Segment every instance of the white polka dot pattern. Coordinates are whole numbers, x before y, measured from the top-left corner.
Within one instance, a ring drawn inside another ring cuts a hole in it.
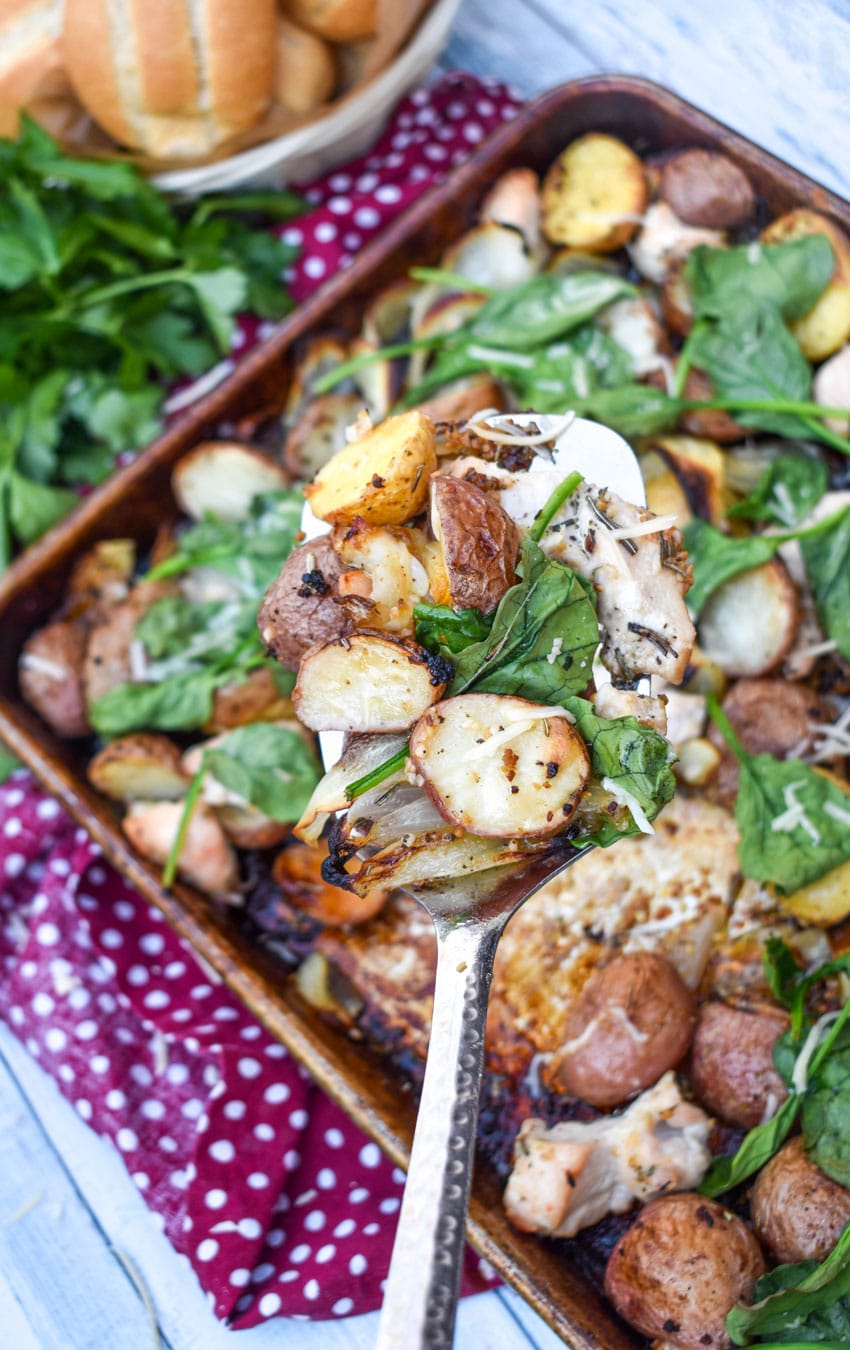
[[[222,985],[210,985],[185,944],[99,856],[99,849],[22,770],[0,790],[0,1013],[86,1121],[119,1149],[129,1172],[173,1246],[191,1262],[219,1317],[239,1329],[275,1316],[340,1318],[379,1306],[404,1179]],[[301,251],[293,266],[291,288],[296,300],[304,299],[496,126],[516,112],[517,100],[502,87],[455,74],[406,100],[371,153],[305,190],[313,210],[280,233]],[[235,344],[242,354],[266,334],[267,326],[246,318]],[[480,1289],[487,1278],[470,1259],[466,1287]]]

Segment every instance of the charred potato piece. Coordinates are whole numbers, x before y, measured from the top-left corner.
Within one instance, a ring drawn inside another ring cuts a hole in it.
[[[676,155],[665,163],[661,171],[660,194],[681,220],[690,225],[725,230],[739,229],[753,217],[756,205],[756,195],[745,173],[726,154],[693,147]]]
[[[734,1007],[720,1001],[709,1001],[701,1008],[693,1043],[691,1062],[691,1079],[696,1096],[710,1111],[729,1123],[748,1130],[759,1124],[771,1103],[774,1107],[786,1099],[787,1090],[774,1065],[772,1052],[777,1038],[787,1029],[789,1020],[783,1010],[766,1005]]]
[[[238,522],[247,518],[251,503],[256,496],[286,487],[287,479],[282,469],[264,453],[244,443],[220,441],[201,443],[177,463],[172,474],[172,490],[181,509],[195,521],[200,521],[209,513],[222,520]]]
[[[664,1344],[694,1350],[731,1347],[732,1342],[725,1325],[725,1316],[736,1303],[749,1303],[758,1278],[764,1273],[765,1263],[759,1245],[743,1221],[721,1205],[698,1194],[685,1192],[652,1200],[613,1249],[605,1274],[605,1292],[619,1314],[645,1336],[662,1338]]]
[[[250,671],[245,678],[222,686],[215,691],[211,719],[204,729],[211,732],[222,731],[260,721],[272,721],[293,717],[291,697],[280,694],[273,673],[267,666]]]
[[[678,480],[692,512],[719,525],[725,516],[726,499],[724,488],[724,457],[717,444],[711,440],[696,436],[670,435],[652,441],[652,448],[664,461]]]
[[[297,420],[288,432],[283,451],[283,461],[288,471],[297,479],[311,481],[320,470],[346,442],[345,429],[355,422],[363,408],[364,400],[359,393],[334,391],[314,398],[300,413]]]
[[[298,718],[305,725],[316,731],[389,732],[403,730],[412,725],[444,692],[451,670],[444,661],[431,655],[412,641],[366,630],[360,630],[352,634],[311,648],[302,659],[292,698]]]
[[[258,625],[262,640],[268,650],[288,669],[296,670],[305,651],[314,644],[344,635],[353,626],[349,614],[339,602],[337,582],[345,569],[332,546],[329,535],[298,546],[288,557],[278,577],[267,590],[259,608]]]
[[[385,889],[376,889],[364,896],[324,881],[321,874],[321,865],[327,851],[323,847],[313,848],[302,843],[285,848],[276,858],[273,868],[274,878],[291,904],[327,926],[338,926],[358,924],[373,918],[382,909],[391,893]]]
[[[607,965],[593,972],[573,1005],[565,1027],[566,1044],[558,1050],[548,1068],[562,1090],[592,1105],[603,1109],[618,1105],[655,1083],[663,1073],[677,1065],[688,1050],[693,1028],[694,998],[671,963],[653,951],[638,951],[616,955]]]
[[[185,796],[189,783],[181,767],[181,753],[177,746],[165,736],[153,733],[138,733],[117,739],[106,746],[91,760],[87,771],[89,780],[97,790],[116,800],[127,801],[177,800]]]
[[[71,738],[89,735],[90,727],[84,694],[83,671],[87,639],[86,629],[80,622],[61,620],[49,624],[33,633],[25,643],[18,662],[18,679],[23,697],[60,736]]]
[[[238,883],[238,873],[236,856],[214,812],[201,803],[193,813],[185,836],[179,862],[179,872],[184,879],[201,890],[222,899],[232,899]],[[133,804],[121,825],[131,844],[146,858],[158,864],[166,863],[177,835],[184,809],[183,801],[161,801]]]
[[[704,651],[728,676],[755,677],[767,674],[778,666],[793,646],[798,622],[799,608],[797,593],[785,567],[777,558],[760,566],[749,569],[725,583],[712,594],[702,610],[699,622],[699,640]]]
[[[558,709],[512,696],[469,693],[446,700],[426,713],[414,728],[410,743],[411,759],[437,809],[447,821],[479,836],[511,838],[552,834],[562,829],[571,817],[590,775],[587,748],[565,715],[558,716]]]
[[[692,409],[683,413],[679,420],[681,427],[693,437],[702,438],[718,444],[732,444],[744,440],[749,432],[733,419],[730,413],[722,409]],[[688,371],[681,397],[689,400],[709,401],[715,397],[715,389],[709,377],[701,370],[694,368]]]
[[[809,1259],[822,1261],[830,1254],[850,1217],[850,1191],[826,1176],[807,1155],[801,1138],[797,1137],[786,1143],[758,1175],[751,1195],[751,1211],[756,1234],[780,1263],[794,1263]]]
[[[831,281],[810,311],[789,324],[807,360],[818,362],[833,354],[850,338],[850,240],[842,230],[825,216],[805,208],[798,208],[772,221],[762,233],[761,238],[765,243],[774,244],[817,234],[825,236],[831,244],[835,258],[835,266]]]
[[[644,168],[639,158],[621,141],[603,133],[589,133],[572,142],[549,168],[542,185],[543,233],[551,243],[604,253],[615,251],[634,236],[646,207],[648,191]]]
[[[90,630],[83,667],[83,683],[87,707],[117,686],[131,680],[133,671],[130,655],[137,623],[152,604],[174,592],[173,583],[165,581],[139,584],[133,589],[127,599],[111,608]]]
[[[475,608],[484,613],[494,612],[504,594],[516,581],[515,566],[521,542],[519,528],[502,507],[480,488],[469,481],[450,476],[436,475],[431,481],[430,520],[432,530],[441,550],[448,587],[448,603],[455,609]]]
[[[351,523],[358,515],[371,524],[382,525],[402,524],[422,510],[427,499],[429,479],[437,467],[433,425],[421,412],[411,411],[388,419],[342,449],[321,469],[314,482],[305,487],[305,494],[315,515],[332,523]]]

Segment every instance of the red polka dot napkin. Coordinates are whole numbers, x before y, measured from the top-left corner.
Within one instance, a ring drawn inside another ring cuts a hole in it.
[[[241,1004],[197,962],[190,949],[100,856],[99,849],[22,770],[0,789],[0,1013],[87,1122],[120,1149],[130,1173],[174,1247],[188,1256],[219,1317],[240,1329],[281,1313],[294,1318],[331,1318],[366,1312],[380,1305],[404,1177],[322,1092]],[[302,248],[289,283],[301,301],[388,222],[517,110],[518,101],[502,86],[454,74],[405,100],[372,153],[304,189],[313,209],[284,233]],[[491,1272],[470,1255],[467,1262],[466,1291],[484,1288]],[[263,335],[263,326],[246,319],[233,346],[241,353]]]

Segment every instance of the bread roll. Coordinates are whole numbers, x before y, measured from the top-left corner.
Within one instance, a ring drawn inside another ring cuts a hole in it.
[[[282,8],[285,14],[297,24],[330,41],[343,43],[359,41],[372,35],[375,31],[377,14],[377,0],[282,0]]]
[[[17,131],[19,109],[32,107],[41,100],[61,100],[71,93],[61,56],[62,0],[3,0],[0,4],[0,136],[14,136]]]
[[[77,94],[94,119],[120,144],[141,150],[157,159],[177,160],[204,157],[234,135],[249,128],[262,116],[271,101],[275,72],[276,13],[272,0],[65,0],[64,48],[68,71]]]
[[[328,46],[323,40],[281,16],[278,22],[276,75],[274,92],[277,103],[292,113],[301,114],[311,111],[330,97],[336,84],[336,67],[334,58]]]

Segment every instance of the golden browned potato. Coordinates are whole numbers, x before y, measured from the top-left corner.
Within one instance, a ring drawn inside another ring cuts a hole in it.
[[[113,741],[103,748],[90,762],[87,771],[89,780],[97,790],[116,800],[131,801],[177,800],[185,796],[188,786],[188,780],[181,767],[181,753],[178,747],[164,735],[153,733],[137,733]]]
[[[305,494],[315,515],[331,523],[349,523],[359,516],[371,524],[403,524],[422,510],[426,502],[430,477],[437,467],[433,423],[419,411],[411,411],[386,420],[340,450],[319,472],[315,480],[305,488]]]
[[[480,836],[510,838],[551,834],[565,827],[590,776],[588,750],[570,722],[549,705],[539,705],[518,697],[489,694],[467,694],[450,698],[429,710],[416,725],[410,739],[410,755],[425,788],[441,815],[449,822]]]
[[[824,235],[832,246],[835,257],[835,268],[829,285],[809,312],[789,325],[805,356],[812,362],[821,361],[835,352],[850,338],[850,238],[827,217],[806,208],[797,208],[772,221],[762,233],[761,238],[766,243],[775,244],[816,234]]]
[[[326,853],[324,846],[314,848],[304,844],[294,844],[283,850],[276,858],[273,868],[274,878],[291,904],[327,926],[337,926],[357,924],[372,918],[382,909],[390,894],[388,890],[376,889],[363,896],[324,881],[321,874],[321,866]]]
[[[61,620],[49,624],[33,633],[25,643],[18,662],[18,679],[23,697],[60,736],[72,738],[87,735],[90,730],[83,684],[83,671],[87,638],[86,629],[80,622]]]
[[[701,613],[698,626],[700,644],[703,650],[728,676],[755,677],[766,675],[780,664],[793,646],[798,625],[799,605],[797,592],[784,565],[777,557],[768,562],[740,573],[722,585],[710,596]]]
[[[446,475],[435,475],[431,482],[430,521],[432,530],[441,550],[448,587],[448,603],[455,609],[475,608],[485,613],[494,612],[503,595],[516,581],[515,567],[520,545],[520,531],[516,524],[498,503],[479,487],[469,481]]]
[[[755,212],[756,195],[746,175],[726,154],[693,147],[675,155],[665,163],[661,172],[660,194],[680,219],[691,225],[724,230],[739,228],[748,222]]]
[[[565,1028],[566,1043],[556,1053],[548,1068],[562,1089],[598,1108],[615,1107],[657,1081],[665,1071],[676,1066],[686,1053],[693,1031],[694,997],[670,962],[654,951],[637,951],[617,955],[606,965],[593,972],[574,1003]]]
[[[765,1261],[756,1239],[741,1219],[719,1204],[689,1191],[652,1200],[613,1249],[606,1271],[605,1292],[621,1316],[645,1336],[661,1338],[665,1344],[692,1350],[728,1349],[733,1344],[725,1326],[725,1316],[736,1303],[749,1303],[757,1280],[765,1271]]]
[[[241,805],[230,803],[215,807],[218,819],[229,841],[237,847],[247,849],[265,849],[273,847],[281,843],[289,832],[289,825],[275,820],[249,804]]]
[[[622,141],[602,133],[589,133],[572,142],[549,168],[542,187],[543,233],[551,243],[604,253],[613,251],[629,241],[636,232],[647,203],[647,186],[644,168],[639,158]]]
[[[344,635],[353,626],[349,613],[339,602],[338,581],[345,569],[327,535],[299,546],[289,555],[279,575],[266,592],[259,609],[258,628],[264,645],[287,669],[296,670],[305,651],[314,644]]]
[[[724,457],[718,445],[710,439],[687,435],[669,435],[652,440],[652,448],[665,462],[678,479],[693,513],[718,525],[725,517],[726,499],[724,488]]]
[[[253,670],[243,679],[226,684],[217,689],[214,694],[212,715],[204,730],[211,732],[222,731],[260,721],[269,722],[293,717],[292,698],[279,692],[272,671],[267,667],[260,667]]]
[[[780,1263],[793,1263],[809,1259],[821,1261],[832,1251],[842,1230],[850,1219],[850,1191],[826,1176],[807,1155],[801,1137],[796,1137],[784,1145],[758,1175],[751,1196],[751,1211],[756,1234]]]
[[[209,513],[225,521],[240,521],[247,518],[251,503],[256,496],[286,487],[287,479],[281,467],[260,450],[240,442],[213,441],[200,444],[179,460],[172,473],[172,490],[181,509],[194,520],[200,521]]]
[[[721,444],[732,444],[743,441],[748,435],[747,430],[734,420],[730,413],[722,409],[694,409],[683,412],[679,420],[681,427],[692,436]],[[715,397],[714,387],[708,376],[698,368],[691,368],[688,372],[681,396],[688,400],[709,401]]]
[[[735,1007],[719,1001],[709,1001],[701,1007],[692,1048],[691,1071],[692,1085],[699,1100],[712,1112],[731,1124],[750,1130],[762,1120],[769,1105],[776,1106],[786,1099],[787,1090],[774,1065],[772,1053],[776,1040],[788,1028],[789,1020],[785,1011],[768,1005]]]
[[[292,698],[299,721],[316,731],[389,732],[408,729],[442,695],[453,670],[446,661],[429,653],[410,640],[367,630],[360,630],[351,634],[310,648],[302,659]]]

